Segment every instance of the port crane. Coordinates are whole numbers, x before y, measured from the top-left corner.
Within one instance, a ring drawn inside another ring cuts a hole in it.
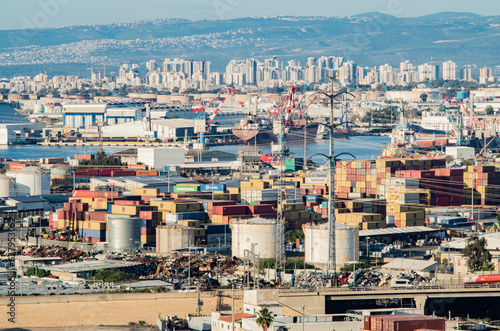
[[[193,108],[193,113],[200,113],[195,117],[195,128],[200,135],[199,143],[203,146],[205,143],[205,134],[208,128],[212,123],[220,110],[222,106],[226,101],[229,96],[233,96],[241,106],[243,108],[245,107],[243,103],[236,97],[237,93],[235,88],[224,87],[224,88],[220,90],[216,97],[211,100],[209,104],[205,107],[197,108]],[[226,95],[221,102],[214,112],[210,115],[209,120],[207,125],[206,121],[206,114],[208,110],[214,103],[224,92]],[[197,120],[201,122],[199,125],[196,125]]]

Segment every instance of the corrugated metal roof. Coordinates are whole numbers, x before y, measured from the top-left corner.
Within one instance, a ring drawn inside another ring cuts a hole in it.
[[[390,235],[418,233],[423,232],[438,232],[442,230],[433,229],[423,226],[414,226],[416,227],[394,228],[377,229],[371,230],[361,230],[360,233],[360,237]]]
[[[392,261],[382,266],[382,268],[387,269],[411,270],[422,271],[427,271],[435,269],[439,262],[434,261],[430,261],[413,259],[408,259],[400,258]]]
[[[30,123],[28,119],[27,119],[21,115],[16,111],[8,104],[6,103],[0,102],[0,123],[4,124],[7,123],[11,123],[15,124],[20,123]]]

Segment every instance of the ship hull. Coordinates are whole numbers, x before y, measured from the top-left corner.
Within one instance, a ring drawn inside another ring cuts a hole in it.
[[[244,142],[250,144],[263,144],[278,143],[278,136],[274,134],[273,130],[269,129],[260,130],[256,129],[233,129],[232,131],[235,136]],[[297,127],[291,127],[285,137],[285,142],[288,143],[303,141],[304,139],[304,135],[303,128]],[[318,124],[314,123],[307,126],[307,134],[306,136],[308,141],[313,141],[317,139],[325,139],[321,136],[317,138]],[[334,138],[344,138],[350,135],[352,131],[347,129],[334,130]],[[329,136],[326,132],[325,137]]]

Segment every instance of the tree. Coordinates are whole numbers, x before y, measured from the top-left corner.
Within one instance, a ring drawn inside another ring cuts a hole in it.
[[[422,102],[426,102],[428,97],[428,95],[424,93],[423,92],[420,96],[420,98]]]
[[[120,159],[120,158],[112,156],[107,156],[104,151],[101,151],[97,152],[94,160],[84,160],[80,161],[79,165],[82,166],[96,165],[99,166],[121,166],[123,165]]]
[[[104,282],[109,282],[118,283],[137,278],[132,274],[117,269],[115,270],[105,269],[101,269],[99,270],[98,270],[94,278],[96,280],[101,280]]]
[[[492,106],[490,105],[488,105],[485,109],[485,114],[488,115],[492,115],[494,114],[494,110]]]
[[[467,267],[470,272],[474,272],[484,270],[485,267],[489,269],[488,264],[490,264],[492,257],[488,250],[486,248],[486,242],[485,238],[480,238],[477,236],[469,236],[466,241],[466,245],[462,252],[462,256],[467,258]]]
[[[271,312],[267,309],[269,308],[262,308],[261,310],[256,313],[258,317],[256,321],[257,325],[261,326],[263,330],[263,331],[267,331],[274,318],[271,314]]]
[[[50,274],[50,272],[43,269],[39,269],[38,267],[32,267],[27,270],[26,275],[29,277],[33,276],[41,278],[48,277]]]

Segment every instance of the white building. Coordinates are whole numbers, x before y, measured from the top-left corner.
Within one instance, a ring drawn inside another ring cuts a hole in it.
[[[456,64],[452,61],[450,60],[443,63],[443,74],[442,76],[444,80],[456,80],[456,73],[457,69]]]

